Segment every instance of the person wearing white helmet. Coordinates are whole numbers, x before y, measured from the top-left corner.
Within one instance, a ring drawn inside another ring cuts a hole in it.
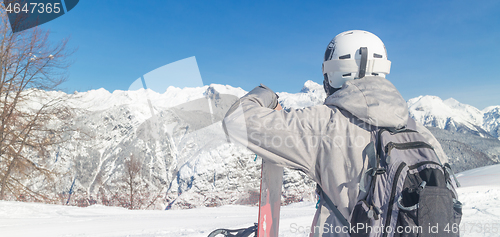
[[[367,31],[355,30],[344,32],[336,36],[329,44],[325,52],[323,67],[324,83],[325,89],[329,95],[341,88],[346,81],[362,78],[366,76],[377,76],[385,78],[386,75],[390,73],[391,62],[387,58],[387,53],[384,43],[375,35]]]
[[[367,31],[351,30],[339,34],[330,42],[326,50],[323,64],[324,88],[327,94],[324,104],[302,109],[281,110],[277,95],[270,89],[263,85],[257,87],[241,98],[230,108],[223,121],[224,130],[231,141],[242,144],[263,158],[279,165],[301,170],[316,181],[321,190],[321,198],[312,224],[310,236],[350,236],[342,230],[343,223],[325,201],[325,197],[333,202],[344,217],[349,217],[357,201],[360,180],[367,167],[368,159],[365,151],[371,140],[372,131],[378,127],[404,128],[408,121],[408,110],[406,102],[391,82],[385,78],[390,72],[391,63],[388,59],[384,44],[377,36]],[[423,125],[417,123],[417,129],[435,149],[441,161],[445,163],[448,159],[437,141]]]

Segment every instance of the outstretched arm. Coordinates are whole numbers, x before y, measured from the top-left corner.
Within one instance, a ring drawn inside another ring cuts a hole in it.
[[[270,89],[262,85],[255,88],[246,95],[241,98],[230,108],[223,121],[224,130],[232,142],[236,142],[242,144],[260,156],[282,166],[286,166],[301,170],[314,176],[315,165],[319,150],[322,145],[322,140],[321,131],[324,132],[330,118],[331,110],[324,106],[319,106],[285,112],[279,104],[277,95]]]

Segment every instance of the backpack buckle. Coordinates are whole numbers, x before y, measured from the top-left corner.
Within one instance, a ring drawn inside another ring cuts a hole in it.
[[[386,173],[386,168],[380,167],[382,168],[372,169],[371,172],[371,176],[379,175],[382,174]]]
[[[374,205],[370,205],[370,208],[368,212],[367,213],[367,217],[371,219],[378,220],[381,213],[381,211],[378,207]]]
[[[378,168],[375,170],[374,171],[374,175],[378,175],[386,173],[386,168],[381,167],[383,168]]]

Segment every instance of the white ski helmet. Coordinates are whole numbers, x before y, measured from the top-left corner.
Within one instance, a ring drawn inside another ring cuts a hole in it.
[[[349,30],[341,33],[334,37],[326,49],[323,65],[323,75],[330,86],[336,89],[341,87],[347,81],[362,78],[366,76],[379,76],[384,77],[390,73],[391,62],[387,58],[387,52],[384,43],[375,35],[369,32],[360,30]]]

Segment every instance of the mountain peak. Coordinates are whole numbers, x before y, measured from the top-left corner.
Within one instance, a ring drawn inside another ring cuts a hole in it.
[[[207,87],[211,88],[221,94],[229,94],[237,96],[238,98],[244,96],[247,92],[240,87],[234,87],[230,85],[212,84],[211,84]]]
[[[450,97],[450,98],[447,99],[442,102],[446,103],[448,105],[453,106],[462,104],[460,102],[455,99]]]
[[[460,103],[460,102],[453,98],[449,98],[444,100],[436,96],[426,95],[428,96],[421,96],[408,100],[408,106],[411,117],[418,121],[426,126],[430,126],[453,131],[460,131],[466,133],[472,133],[484,137],[499,136],[494,131],[499,125],[490,121],[496,120],[494,115],[487,115],[486,111],[493,111],[496,107],[491,106],[490,110],[484,110],[482,111],[470,105]]]
[[[488,113],[494,111],[495,111],[500,114],[500,105],[495,105],[497,106],[491,106],[487,107],[481,111],[484,113]]]
[[[440,97],[431,95],[420,95],[420,96],[413,98],[409,99],[408,102],[409,103],[413,104],[419,101],[425,101],[429,102],[431,101],[442,102],[442,99]]]
[[[305,82],[303,87],[300,92],[305,93],[311,92],[315,93],[324,90],[322,85],[319,84],[311,80],[309,80]]]

